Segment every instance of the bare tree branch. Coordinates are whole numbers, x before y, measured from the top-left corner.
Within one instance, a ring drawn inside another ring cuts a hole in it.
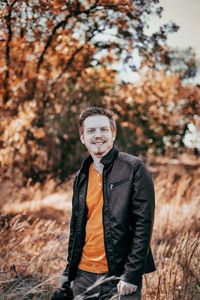
[[[87,43],[92,40],[92,39],[95,35],[95,33],[94,32],[98,29],[96,28],[91,31],[92,30],[88,30],[88,33],[90,33],[90,36],[87,36],[87,38],[84,44],[82,45],[74,51],[74,52],[66,63],[65,67],[64,68],[61,72],[54,80],[52,85],[54,85],[62,76],[68,69],[72,64],[77,54],[84,48],[85,44],[86,43]],[[100,33],[103,30],[99,30]]]
[[[6,67],[4,85],[4,93],[3,102],[5,103],[8,101],[9,97],[9,87],[10,69],[10,45],[12,38],[13,33],[12,30],[11,25],[11,21],[12,11],[13,7],[17,1],[18,0],[14,0],[10,6],[7,0],[6,2],[8,9],[8,13],[6,17],[5,16],[6,22],[6,24],[8,33],[8,37],[6,42],[5,53],[5,61]]]
[[[78,1],[76,10],[71,11],[71,12],[65,19],[61,21],[57,24],[54,27],[49,37],[48,38],[41,55],[40,56],[37,65],[36,72],[39,73],[39,71],[44,59],[44,56],[48,48],[50,47],[53,40],[53,38],[58,29],[65,26],[70,18],[73,17],[75,17],[82,14],[89,14],[97,5],[99,0],[96,0],[93,5],[89,8],[85,10],[80,11],[80,4]]]
[[[67,20],[68,18],[64,20],[63,20],[57,24],[56,25],[53,29],[50,36],[49,36],[44,48],[41,55],[40,55],[37,65],[37,72],[38,74],[42,63],[44,59],[44,56],[47,50],[51,44],[54,36],[57,30],[63,26],[67,24]]]

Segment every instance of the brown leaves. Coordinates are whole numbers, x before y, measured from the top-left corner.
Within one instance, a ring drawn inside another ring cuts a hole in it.
[[[46,1],[40,0],[35,2],[23,1],[13,1],[8,11],[4,10],[2,21],[0,61],[0,106],[3,117],[1,124],[0,140],[2,148],[0,152],[0,161],[5,168],[19,167],[23,174],[37,178],[44,178],[49,173],[66,175],[70,173],[83,155],[83,150],[76,151],[78,143],[76,121],[81,108],[88,104],[112,107],[118,114],[119,125],[129,133],[121,133],[120,138],[129,141],[124,144],[140,145],[136,149],[146,149],[150,139],[151,148],[164,149],[163,136],[176,134],[183,135],[185,124],[199,113],[199,89],[182,85],[178,76],[167,76],[163,73],[150,72],[137,84],[119,84],[117,77],[116,64],[120,61],[128,65],[134,46],[144,59],[146,66],[154,66],[159,53],[166,51],[164,47],[158,48],[157,52],[150,54],[149,49],[153,49],[152,40],[145,36],[143,28],[143,17],[147,12],[151,13],[152,2],[146,1],[144,6],[141,2],[102,0],[74,1],[64,2],[59,0],[53,1]],[[4,17],[9,12],[9,18]]]
[[[111,106],[116,110],[119,115],[119,122],[122,122],[122,125],[131,129],[134,136],[133,142],[151,147],[150,149],[154,148],[154,152],[158,149],[177,148],[181,149],[181,142],[185,132],[185,128],[189,122],[195,123],[196,115],[199,111],[200,101],[200,89],[196,87],[183,85],[180,80],[178,75],[168,75],[158,72],[148,72],[142,77],[140,82],[133,84],[124,84],[118,92],[117,97],[113,97]],[[127,139],[129,139],[130,131],[127,131]]]

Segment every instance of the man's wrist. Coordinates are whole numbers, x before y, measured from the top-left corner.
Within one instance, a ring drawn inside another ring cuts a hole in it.
[[[137,275],[129,273],[125,273],[120,276],[120,280],[124,281],[125,282],[139,286],[141,285],[142,281],[142,275]]]

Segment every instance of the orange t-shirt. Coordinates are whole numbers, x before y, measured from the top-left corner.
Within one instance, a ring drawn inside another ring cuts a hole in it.
[[[91,164],[89,171],[89,176],[87,192],[86,203],[88,211],[87,216],[86,231],[85,244],[83,248],[82,256],[79,264],[79,268],[86,271],[97,273],[103,273],[108,272],[108,268],[106,256],[105,251],[104,240],[103,223],[102,219],[103,201],[102,180],[102,176],[99,172],[94,169],[94,164]]]

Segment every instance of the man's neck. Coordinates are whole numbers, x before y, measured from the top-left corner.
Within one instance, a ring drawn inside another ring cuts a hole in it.
[[[97,157],[93,155],[92,156],[94,162],[94,166],[96,170],[102,173],[103,171],[104,166],[101,162],[101,159],[107,155],[107,153],[113,148],[110,148],[105,154],[103,157]]]
[[[94,168],[99,172],[102,174],[104,166],[100,161],[102,159],[96,159],[95,157],[94,162]]]

